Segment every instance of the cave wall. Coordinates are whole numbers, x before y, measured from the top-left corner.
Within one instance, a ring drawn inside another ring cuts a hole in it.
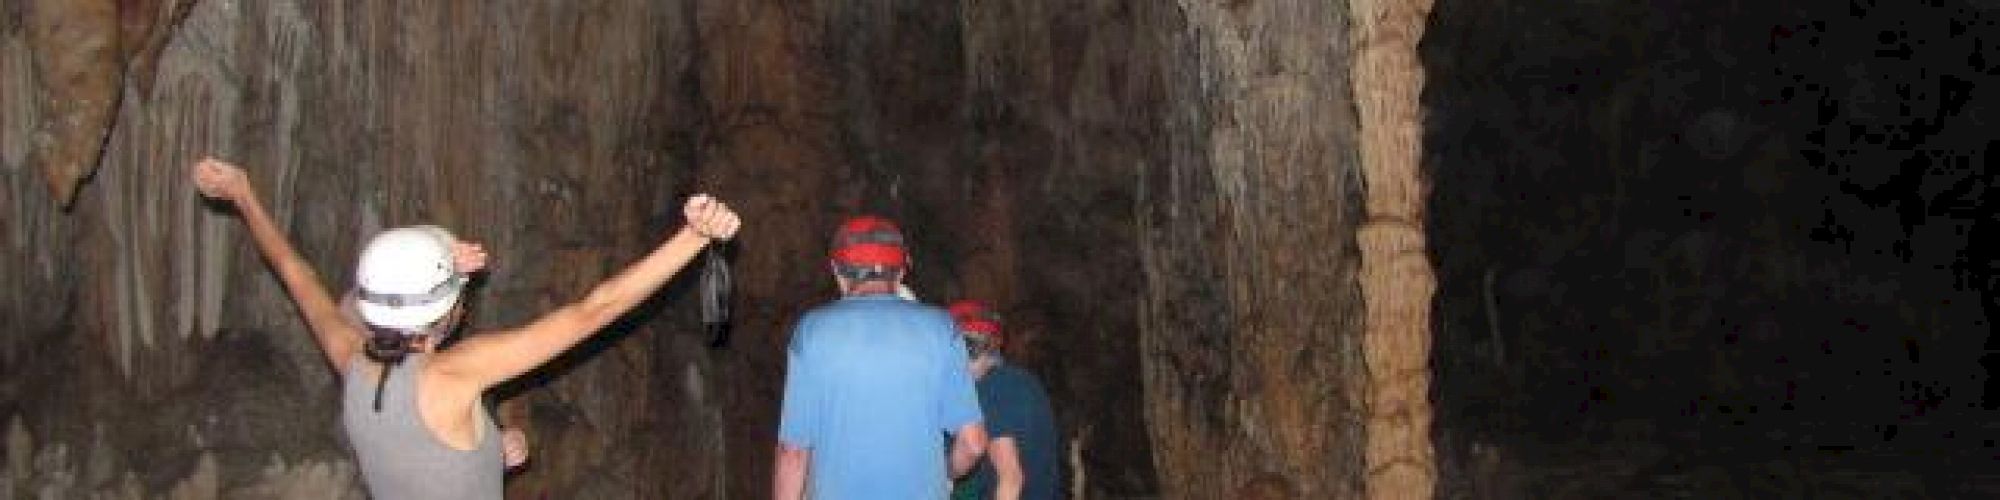
[[[474,5],[381,2],[119,2],[115,5],[5,0],[0,28],[0,205],[7,206],[0,283],[33,292],[0,301],[19,333],[0,341],[0,416],[10,428],[4,492],[60,495],[223,497],[360,496],[334,419],[333,385],[288,302],[231,218],[202,203],[182,177],[189,162],[211,153],[243,164],[277,216],[332,288],[347,287],[352,255],[374,229],[434,221],[487,244],[496,261],[472,302],[474,328],[517,324],[574,297],[658,241],[676,223],[678,197],[701,190],[727,197],[746,217],[746,232],[728,248],[737,270],[734,336],[718,349],[696,328],[690,280],[680,280],[618,325],[502,391],[529,402],[534,459],[508,483],[510,497],[747,498],[765,494],[789,322],[835,292],[820,263],[830,227],[845,214],[874,211],[902,220],[914,245],[913,286],[927,302],[979,296],[997,303],[1016,339],[1008,355],[1041,374],[1055,401],[1067,451],[1065,487],[1090,498],[1247,498],[1429,496],[1427,268],[1421,264],[1422,181],[1414,170],[1417,76],[1403,53],[1416,39],[1426,2],[813,1],[513,1]],[[117,39],[145,42],[120,59],[48,64],[37,22],[69,11],[122,20]],[[115,102],[97,127],[57,128],[51,122],[100,102]],[[100,161],[62,163],[42,151],[54,142],[101,154]],[[59,69],[109,82],[105,89],[47,84]],[[1372,49],[1375,63],[1404,64],[1363,80],[1353,58]],[[1363,303],[1367,286],[1395,288],[1390,302]],[[1385,135],[1373,151],[1360,146],[1366,133]]]
[[[1354,279],[1360,257],[1349,231],[1360,222],[1361,164],[1355,141],[1358,125],[1345,76],[1347,61],[1334,55],[1346,41],[1348,9],[1332,3],[1183,4],[1188,30],[1213,36],[1182,35],[1181,59],[1206,62],[1173,66],[1166,163],[1144,174],[1140,197],[1146,287],[1141,319],[1149,422],[1158,448],[1207,451],[1156,454],[1164,489],[1198,499],[1266,495],[1277,497],[1355,497],[1361,494],[1363,402],[1359,289]]]

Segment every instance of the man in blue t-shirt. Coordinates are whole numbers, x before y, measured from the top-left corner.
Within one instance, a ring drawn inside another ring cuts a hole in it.
[[[998,316],[985,303],[975,300],[960,300],[948,309],[973,354],[972,369],[990,438],[985,460],[969,480],[960,484],[954,498],[1051,500],[1060,498],[1058,458],[1060,454],[1057,430],[1047,395],[1035,376],[1023,369],[1006,363],[999,350],[1004,338]]]
[[[864,216],[848,220],[834,236],[832,269],[844,298],[809,311],[798,320],[790,344],[773,488],[774,499],[942,499],[949,481],[970,469],[983,451],[986,438],[966,352],[949,315],[939,308],[899,298],[895,292],[908,263],[900,231],[886,219]],[[954,440],[948,453],[939,436],[948,432]]]

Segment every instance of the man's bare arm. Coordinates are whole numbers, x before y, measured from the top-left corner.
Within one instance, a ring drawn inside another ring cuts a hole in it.
[[[805,483],[810,457],[810,450],[797,448],[781,443],[777,446],[772,491],[774,500],[803,500]]]
[[[988,438],[987,433],[982,423],[976,422],[962,426],[954,435],[954,443],[951,450],[950,459],[950,469],[951,477],[955,479],[963,476],[975,466],[984,453]]]

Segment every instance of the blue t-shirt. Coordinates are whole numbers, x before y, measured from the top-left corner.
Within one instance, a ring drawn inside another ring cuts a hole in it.
[[[968,357],[949,315],[941,309],[886,294],[846,298],[807,312],[796,325],[788,351],[788,369],[779,433],[782,443],[810,451],[807,496],[814,499],[931,499],[944,497],[947,483],[947,451],[938,436],[982,420],[976,394],[968,369]]]
[[[1033,374],[1005,362],[995,367],[977,382],[977,389],[986,420],[985,424],[992,439],[1012,437],[1025,480],[1021,498],[1029,500],[1051,500],[1063,498],[1059,486],[1059,467],[1060,441],[1048,398],[1043,387]],[[975,490],[974,498],[991,498],[998,479],[989,459],[983,460],[967,485]]]

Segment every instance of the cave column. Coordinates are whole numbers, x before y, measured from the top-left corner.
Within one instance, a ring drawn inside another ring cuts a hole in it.
[[[1433,2],[1429,0],[1351,0],[1353,46],[1352,79],[1360,119],[1362,176],[1366,192],[1363,223],[1356,236],[1361,255],[1361,286],[1365,313],[1363,343],[1366,372],[1366,491],[1369,498],[1432,498],[1437,470],[1429,431],[1432,420],[1429,398],[1430,304],[1436,288],[1435,274],[1427,258],[1424,227],[1425,190],[1421,176],[1421,110],[1419,99],[1425,76],[1416,49]]]

